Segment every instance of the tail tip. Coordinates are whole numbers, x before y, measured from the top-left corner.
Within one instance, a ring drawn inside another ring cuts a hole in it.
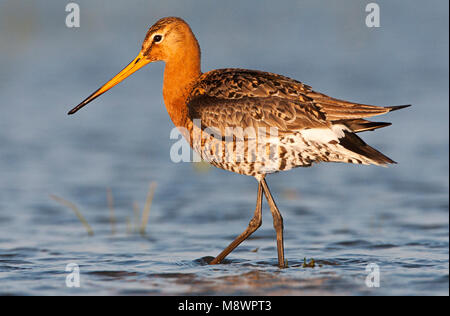
[[[406,104],[408,105],[403,105],[391,106],[387,107],[391,113],[392,110],[393,111],[399,110],[405,108],[412,106],[411,104]]]

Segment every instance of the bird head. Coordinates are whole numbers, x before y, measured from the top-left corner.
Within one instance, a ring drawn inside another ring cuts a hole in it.
[[[175,17],[167,17],[161,19],[149,28],[141,47],[139,54],[123,69],[111,79],[79,104],[67,113],[70,115],[73,114],[86,105],[143,67],[152,62],[163,61],[167,63],[172,61],[176,61],[182,64],[186,52],[192,52],[192,54],[200,54],[198,43],[188,24],[183,19]],[[199,60],[200,56],[193,56],[195,58]]]

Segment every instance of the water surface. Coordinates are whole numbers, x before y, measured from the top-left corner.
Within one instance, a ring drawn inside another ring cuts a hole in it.
[[[0,5],[0,101],[0,294],[31,295],[122,295],[207,294],[258,295],[448,295],[449,188],[448,145],[448,3],[444,1],[395,3],[380,1],[382,26],[378,29],[365,28],[364,4],[357,0],[344,3],[286,0],[282,5],[267,1],[248,1],[239,4],[175,1],[130,1],[126,2],[79,1],[81,12],[81,29],[66,29],[64,5],[23,1],[3,1]],[[213,168],[204,170],[187,163],[173,164],[169,158],[171,122],[165,110],[161,93],[163,64],[151,64],[70,118],[66,112],[126,65],[137,53],[148,26],[160,17],[170,15],[182,16],[190,23],[199,40],[203,54],[203,70],[226,67],[240,67],[278,72],[300,80],[334,97],[381,105],[410,104],[414,106],[379,119],[393,122],[393,126],[362,136],[365,140],[400,163],[388,168],[327,164],[270,176],[268,180],[284,218],[286,257],[290,268],[278,270],[275,237],[268,205],[264,204],[262,227],[230,255],[224,264],[213,266],[205,264],[246,228],[254,209],[257,185],[256,180]],[[142,210],[150,182],[157,183],[145,236],[136,232],[133,205],[136,201]],[[71,209],[54,202],[49,194],[56,194],[76,204],[95,232],[90,237]],[[66,288],[66,264],[75,263],[80,266],[81,288]],[[380,288],[366,287],[366,266],[372,262],[380,267]],[[116,225],[113,232],[107,200],[107,188],[112,190]],[[315,268],[303,267],[304,258],[317,262]]]

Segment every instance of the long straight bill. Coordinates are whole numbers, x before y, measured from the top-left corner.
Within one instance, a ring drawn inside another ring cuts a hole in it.
[[[104,85],[89,96],[83,101],[78,105],[68,112],[69,115],[76,113],[80,109],[116,85],[135,72],[149,63],[151,62],[144,57],[142,53],[138,53],[140,54],[129,64],[121,71]]]

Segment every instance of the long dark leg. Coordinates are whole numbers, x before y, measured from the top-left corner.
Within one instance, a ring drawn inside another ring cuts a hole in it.
[[[284,252],[283,229],[283,219],[275,202],[271,194],[268,186],[264,178],[263,180],[262,178],[261,183],[263,187],[264,193],[268,201],[273,218],[273,224],[276,231],[277,239],[278,262],[280,268],[284,268],[285,266]]]
[[[262,206],[262,186],[260,181],[258,185],[257,201],[254,216],[251,220],[246,230],[241,234],[224,250],[214,259],[209,264],[216,264],[221,263],[222,260],[240,244],[246,239],[255,231],[261,226],[262,222],[262,216],[261,212]]]

